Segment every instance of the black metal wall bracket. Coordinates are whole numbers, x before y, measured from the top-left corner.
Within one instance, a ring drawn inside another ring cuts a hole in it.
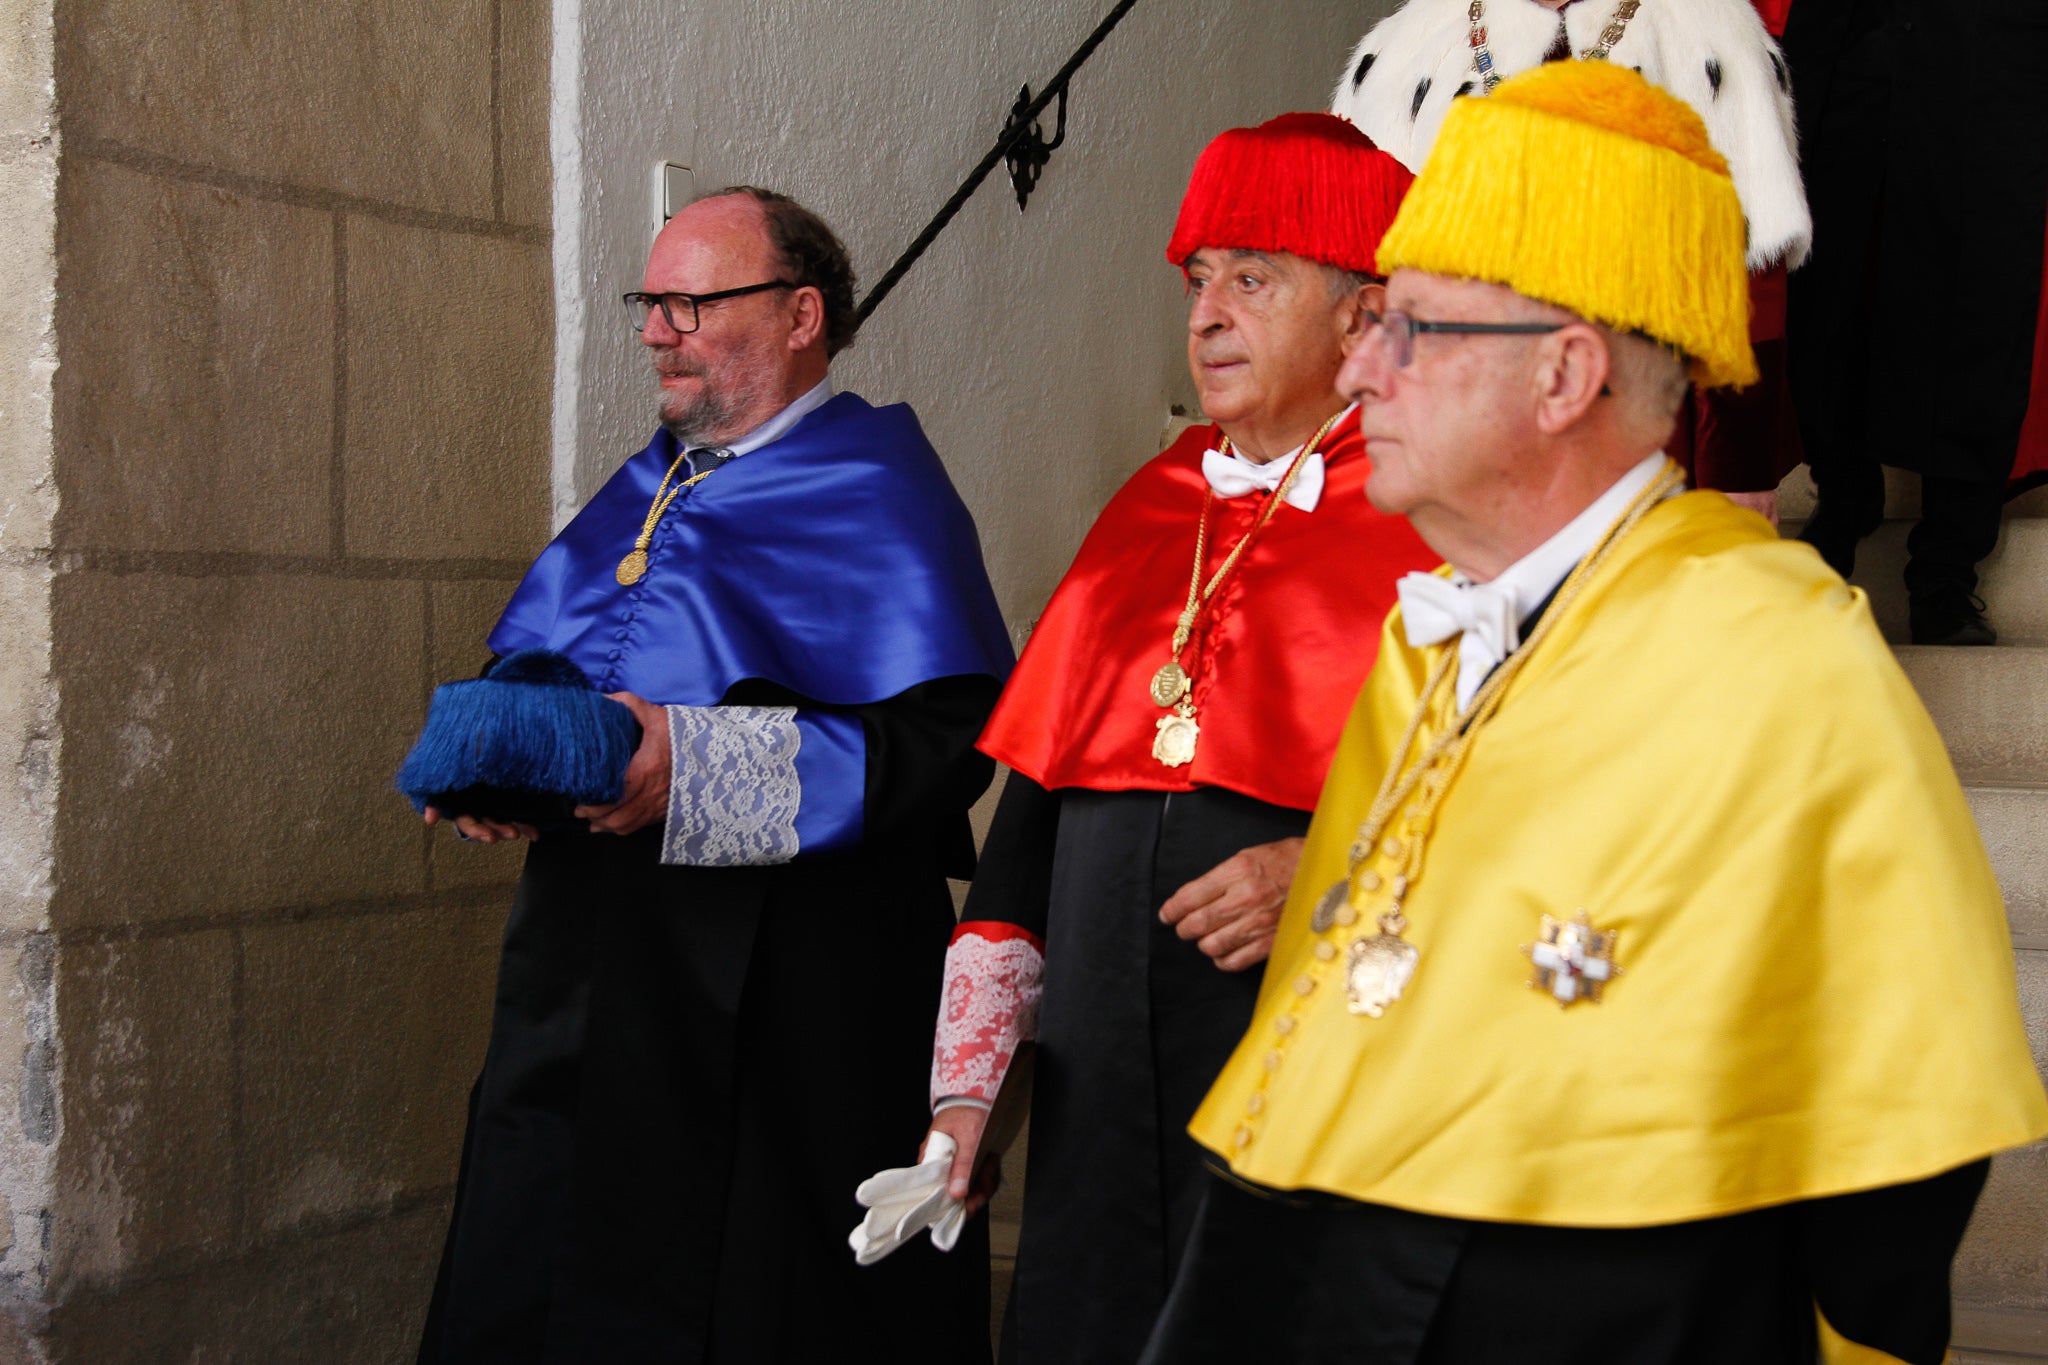
[[[856,308],[858,317],[864,323],[942,232],[999,162],[1007,162],[1020,209],[1025,205],[1054,149],[1061,145],[1065,138],[1068,82],[1136,4],[1138,0],[1120,0],[1042,90],[1035,96],[1024,86],[998,140]],[[1055,136],[1047,142],[1036,120],[1055,97],[1059,102]]]
[[[1042,127],[1031,118],[1034,105],[1032,93],[1028,84],[1022,88],[999,140],[1008,147],[1005,157],[1020,213],[1026,208],[1029,198],[1053,152],[1065,141],[1068,89],[1064,83],[1058,87],[1058,110],[1055,134],[1049,142],[1045,139]]]

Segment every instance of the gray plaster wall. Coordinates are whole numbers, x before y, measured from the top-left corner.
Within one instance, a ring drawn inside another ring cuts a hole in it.
[[[1325,105],[1352,44],[1390,5],[1377,0],[1293,0],[1283,5],[1142,0],[1073,82],[1067,138],[1022,214],[1000,168],[834,367],[837,382],[877,402],[912,402],[975,514],[999,595],[1014,626],[1033,621],[1096,511],[1129,473],[1156,451],[1172,405],[1194,403],[1184,360],[1182,282],[1163,254],[1187,175],[1200,148],[1222,128]],[[645,359],[619,314],[617,294],[637,287],[652,224],[653,167],[664,159],[690,165],[699,193],[741,181],[796,194],[836,225],[866,282],[878,278],[993,142],[1021,85],[1041,86],[1110,8],[1109,0],[758,0],[746,4],[629,0],[556,0],[556,516],[576,507],[651,432]]]

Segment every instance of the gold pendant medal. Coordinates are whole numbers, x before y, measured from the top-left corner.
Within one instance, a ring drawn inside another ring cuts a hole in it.
[[[1199,736],[1199,727],[1192,704],[1188,699],[1191,689],[1191,677],[1177,660],[1171,660],[1157,671],[1151,683],[1149,693],[1155,705],[1174,708],[1174,714],[1158,719],[1152,753],[1155,759],[1169,768],[1184,766],[1193,760]]]
[[[630,587],[641,581],[648,573],[650,564],[647,548],[651,543],[657,525],[668,509],[682,493],[708,477],[716,465],[670,486],[677,473],[689,459],[688,451],[679,452],[658,487],[633,548],[619,562],[615,572],[616,581],[622,586]]]
[[[1159,719],[1156,724],[1157,732],[1152,750],[1155,759],[1170,768],[1183,766],[1193,760],[1199,736],[1199,726],[1190,707],[1184,704],[1173,714]]]
[[[1195,756],[1200,730],[1191,696],[1192,678],[1179,658],[1189,643],[1203,611],[1292,490],[1295,480],[1308,463],[1306,455],[1295,460],[1278,487],[1268,494],[1256,520],[1205,583],[1210,513],[1215,496],[1213,486],[1204,490],[1186,601],[1172,634],[1170,659],[1152,677],[1148,694],[1156,706],[1173,708],[1174,713],[1157,720],[1152,753],[1155,760],[1172,769],[1187,765]],[[1318,451],[1343,414],[1332,416],[1303,449],[1306,453]],[[1220,450],[1228,455],[1231,443],[1226,436]]]
[[[1418,965],[1419,951],[1399,936],[1406,921],[1396,913],[1381,917],[1379,934],[1353,941],[1348,952],[1345,982],[1349,1010],[1351,1014],[1379,1018],[1402,996]]]
[[[1177,661],[1169,661],[1156,672],[1150,686],[1150,696],[1156,706],[1172,707],[1188,694],[1191,688],[1191,677]]]

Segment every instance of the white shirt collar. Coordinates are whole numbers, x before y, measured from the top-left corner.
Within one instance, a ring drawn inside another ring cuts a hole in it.
[[[1637,496],[1664,468],[1667,460],[1661,452],[1645,458],[1545,542],[1513,564],[1488,583],[1478,584],[1455,569],[1449,580],[1455,600],[1443,601],[1444,585],[1423,574],[1408,574],[1399,586],[1411,645],[1429,643],[1458,631],[1458,671],[1454,689],[1460,711],[1468,706],[1493,669],[1521,646],[1520,626],[1553,594]]]
[[[1584,559],[1605,532],[1643,489],[1649,486],[1667,462],[1660,451],[1643,459],[1554,535],[1490,580],[1495,587],[1513,593],[1517,620],[1522,621],[1555,592],[1576,565]],[[1455,570],[1451,580],[1462,585],[1473,581]]]
[[[761,425],[736,440],[714,448],[725,451],[731,459],[748,454],[783,438],[805,417],[835,396],[832,381],[829,375],[811,389],[790,403]]]
[[[1308,448],[1305,442],[1283,455],[1268,462],[1263,466],[1249,460],[1233,448],[1228,458],[1249,470],[1275,471],[1277,476],[1270,477],[1270,485],[1276,485],[1293,463]],[[1358,404],[1352,403],[1343,409],[1328,429],[1333,434],[1342,426],[1345,420],[1357,411]]]

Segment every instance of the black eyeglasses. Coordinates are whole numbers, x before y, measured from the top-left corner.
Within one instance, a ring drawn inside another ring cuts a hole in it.
[[[1404,312],[1392,311],[1382,315],[1370,315],[1391,351],[1395,368],[1406,368],[1412,363],[1414,354],[1414,336],[1425,333],[1459,335],[1537,335],[1558,332],[1568,324],[1453,322],[1419,320]]]
[[[699,294],[674,292],[657,294],[637,291],[625,294],[622,298],[634,330],[642,331],[657,305],[668,326],[679,334],[693,333],[700,325],[699,309],[700,305],[773,290],[794,289],[802,286],[786,281],[771,281],[743,287]]]

